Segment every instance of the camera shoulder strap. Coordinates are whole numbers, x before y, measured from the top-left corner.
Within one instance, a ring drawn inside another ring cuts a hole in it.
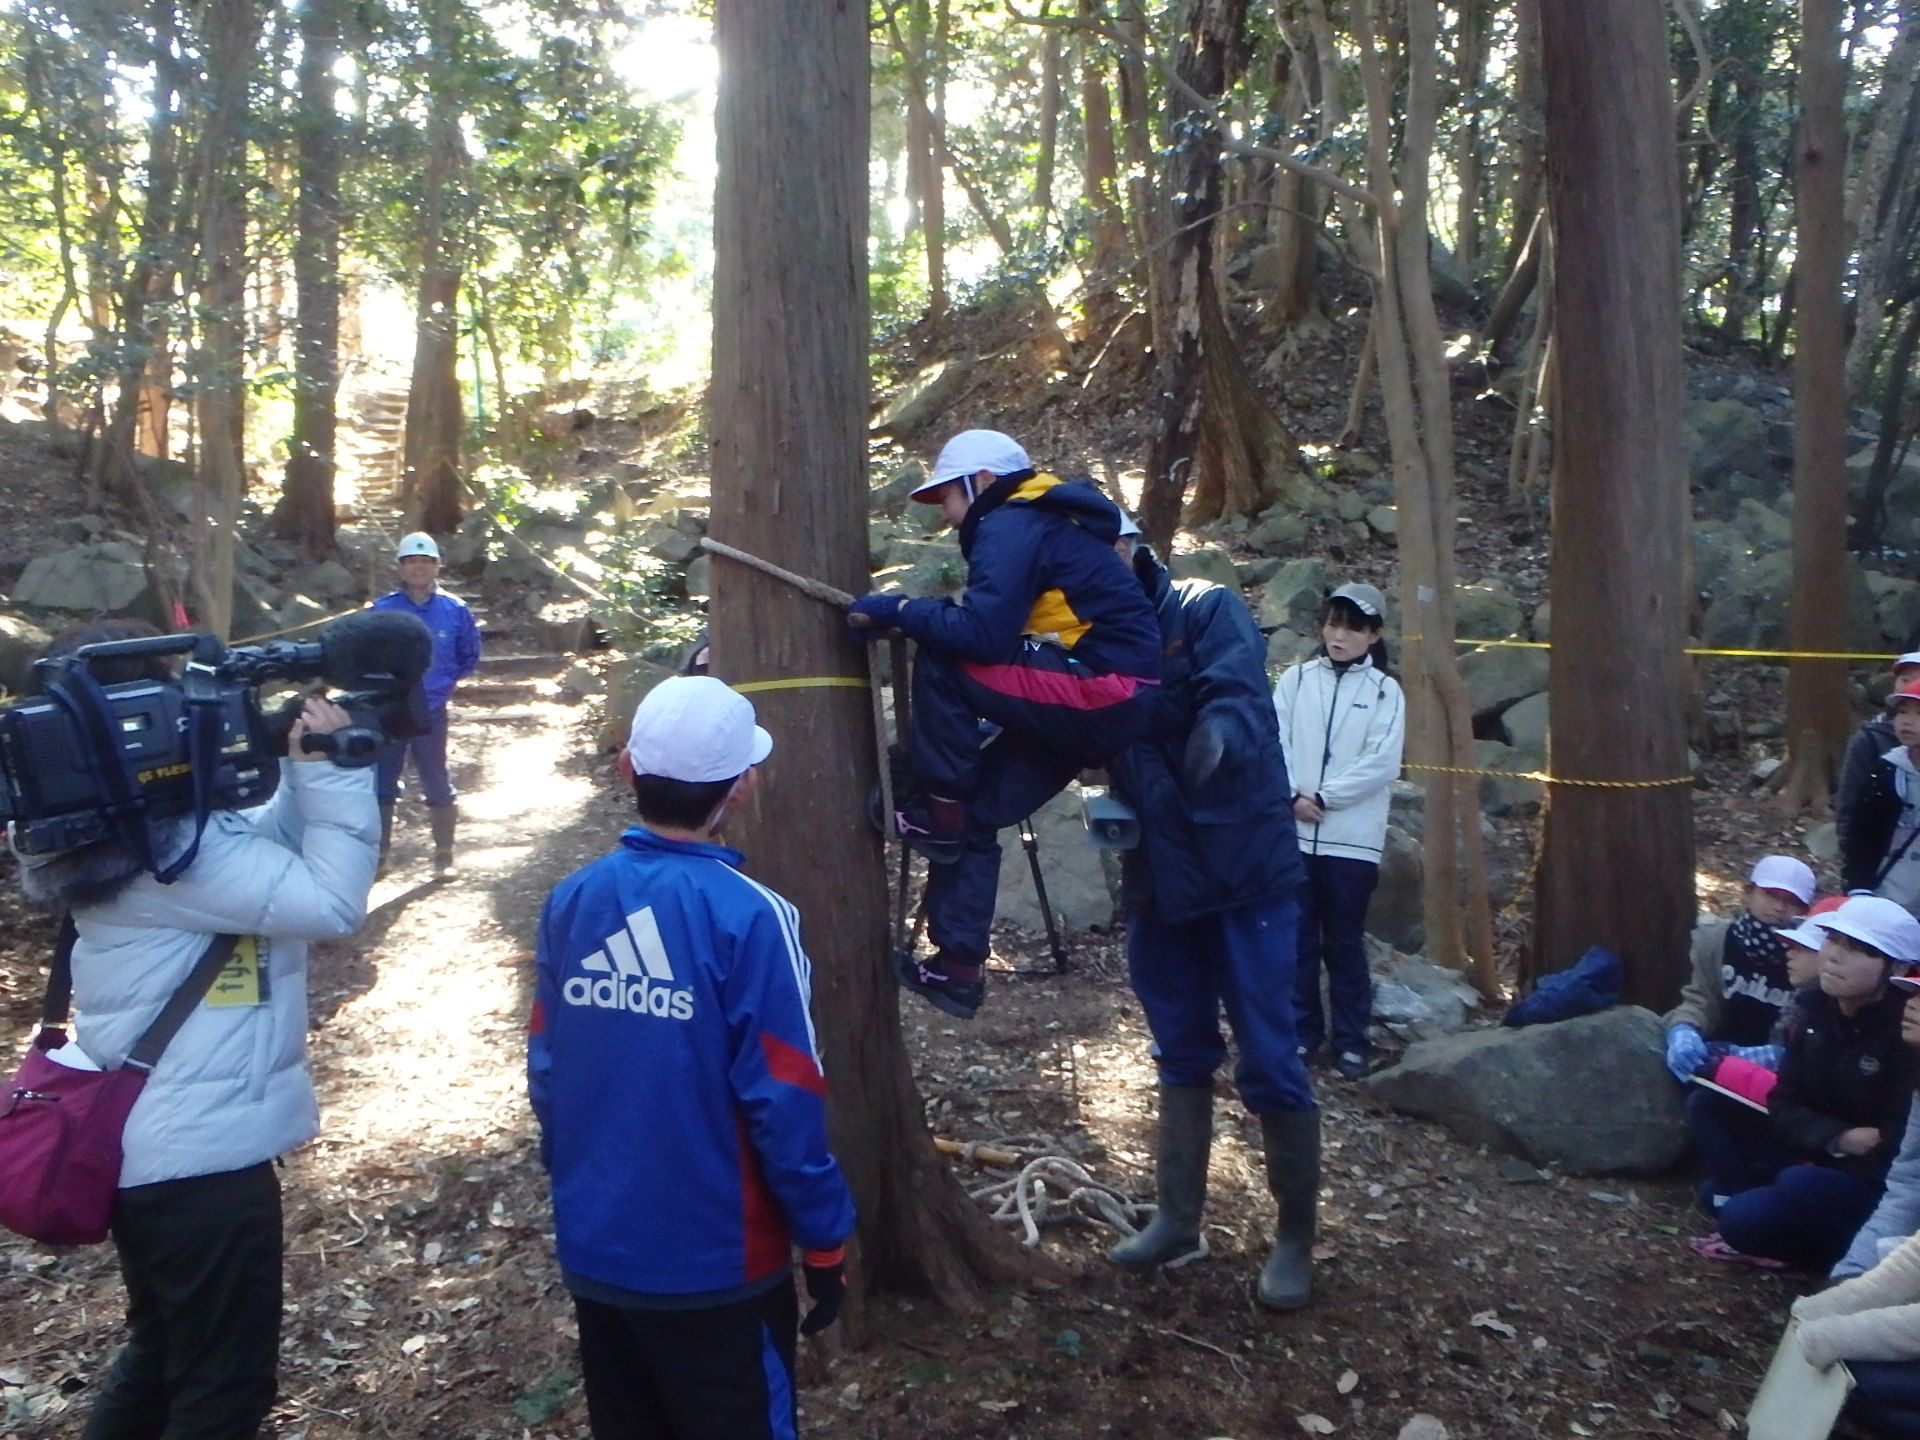
[[[72,986],[71,957],[77,938],[77,928],[69,912],[62,915],[42,1006],[40,1025],[44,1028],[63,1027],[70,1015]]]
[[[234,934],[221,934],[213,937],[199,961],[170,997],[158,1016],[136,1042],[124,1062],[127,1067],[148,1071],[152,1069],[192,1011],[202,1001],[217,974],[229,963],[240,938]]]
[[[222,696],[217,671],[197,650],[184,669],[183,686],[187,707],[190,770],[193,798],[194,829],[192,840],[180,856],[165,866],[152,869],[157,881],[170,885],[195,860],[211,811],[220,751]]]

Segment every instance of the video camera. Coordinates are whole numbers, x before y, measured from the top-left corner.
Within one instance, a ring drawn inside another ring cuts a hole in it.
[[[273,795],[300,697],[272,716],[262,713],[255,687],[274,681],[323,681],[346,693],[332,696],[351,716],[351,725],[331,734],[303,736],[303,748],[349,768],[370,765],[387,741],[416,738],[429,728],[421,680],[432,660],[432,634],[417,617],[396,611],[366,610],[342,618],[320,630],[316,640],[229,648],[210,635],[183,634],[104,642],[37,663],[45,693],[0,710],[0,818],[12,822],[15,847],[27,854],[66,849],[116,833],[163,883],[176,879],[193,857],[210,811],[263,805]],[[90,668],[95,661],[186,655],[182,677],[101,684]],[[162,867],[155,852],[155,824],[186,815],[196,816],[195,839],[184,855]]]

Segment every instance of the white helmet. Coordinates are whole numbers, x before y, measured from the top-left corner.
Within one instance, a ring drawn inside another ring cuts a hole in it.
[[[427,556],[438,562],[441,558],[439,548],[432,536],[424,532],[415,532],[407,535],[402,539],[396,551],[396,561],[414,556]]]

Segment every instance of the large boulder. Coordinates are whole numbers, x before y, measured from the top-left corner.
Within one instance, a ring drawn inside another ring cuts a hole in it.
[[[1523,611],[1504,581],[1487,580],[1471,585],[1460,585],[1455,587],[1455,634],[1462,639],[1503,639],[1517,634],[1523,622]]]
[[[22,605],[82,612],[113,614],[128,610],[147,587],[147,577],[140,549],[125,541],[109,540],[39,555],[29,563],[12,591],[12,600]]]
[[[1864,580],[1874,601],[1876,622],[1881,636],[1885,642],[1904,652],[1909,639],[1920,631],[1920,583],[1874,572],[1865,572]]]
[[[605,686],[606,699],[603,722],[598,736],[599,748],[603,753],[618,751],[626,741],[635,709],[649,691],[675,672],[671,666],[637,657],[616,660],[599,674]]]
[[[1528,763],[1523,768],[1541,768],[1547,759],[1549,739],[1549,698],[1543,691],[1517,702],[1502,713],[1499,723],[1507,744]]]
[[[1460,666],[1476,720],[1491,720],[1517,701],[1546,690],[1549,674],[1549,658],[1546,650],[1520,646],[1485,646],[1467,652],[1461,657]]]
[[[1078,785],[1072,785],[1048,802],[1032,818],[1041,872],[1046,885],[1048,904],[1063,927],[1080,929],[1111,924],[1117,907],[1100,852],[1091,842],[1081,817],[1081,797]],[[1003,849],[995,918],[1036,934],[1046,929],[1029,863],[1017,827],[1009,827],[999,835]]]
[[[1306,539],[1309,528],[1307,518],[1290,508],[1274,507],[1262,513],[1255,524],[1246,534],[1246,541],[1253,549],[1267,555],[1280,556],[1290,555],[1297,551]]]
[[[1423,864],[1420,842],[1398,825],[1389,824],[1386,834],[1378,882],[1367,911],[1366,932],[1401,953],[1416,953],[1424,947]]]
[[[1491,774],[1481,778],[1480,787],[1482,809],[1488,813],[1502,816],[1529,809],[1541,802],[1543,788],[1539,781],[1517,778],[1507,779]],[[1528,772],[1537,769],[1536,764],[1515,747],[1493,740],[1475,741],[1476,764],[1480,769],[1493,772]]]
[[[1789,548],[1792,543],[1792,519],[1756,499],[1747,498],[1739,501],[1732,522],[1733,528],[1757,550],[1764,552]]]
[[[947,411],[965,390],[971,377],[971,365],[958,359],[936,361],[922,369],[898,391],[872,426],[873,430],[904,438],[910,436]]]
[[[1689,401],[1683,417],[1683,442],[1692,482],[1709,486],[1739,472],[1749,477],[1769,476],[1775,469],[1766,420],[1757,410],[1734,398]]]
[[[1399,1111],[1441,1122],[1463,1140],[1520,1155],[1528,1161],[1578,1175],[1657,1174],[1676,1165],[1689,1144],[1680,1091],[1665,1068],[1662,1023],[1652,1012],[1634,1007],[1619,1007],[1555,1024],[1472,1032],[1414,1044],[1398,1064],[1365,1082],[1374,1094]]]
[[[1316,558],[1297,558],[1284,563],[1262,588],[1257,608],[1258,623],[1264,628],[1285,626],[1300,634],[1317,633],[1316,618],[1321,604],[1333,585],[1332,572],[1324,561]]]
[[[1239,575],[1229,550],[1217,545],[1205,545],[1189,551],[1177,553],[1172,557],[1169,568],[1174,579],[1196,578],[1212,582],[1237,591],[1240,583]]]
[[[36,688],[33,664],[51,638],[45,630],[20,617],[0,614],[0,695],[17,696]]]

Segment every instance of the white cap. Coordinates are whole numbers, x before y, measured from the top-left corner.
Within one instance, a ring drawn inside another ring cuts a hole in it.
[[[1790,856],[1769,855],[1757,862],[1750,873],[1748,882],[1757,887],[1780,891],[1793,895],[1804,905],[1811,904],[1817,892],[1817,881],[1813,871],[1804,863]]]
[[[1894,660],[1891,669],[1895,671],[1908,666],[1920,666],[1920,651],[1903,653]]]
[[[955,479],[970,478],[983,471],[1002,476],[1033,469],[1032,463],[1026,451],[1010,437],[998,431],[978,429],[960,432],[944,445],[927,480],[909,493],[916,497]]]
[[[1795,926],[1779,928],[1774,932],[1782,941],[1810,950],[1819,950],[1824,944],[1826,933],[1820,926],[1817,919],[1803,920]]]
[[[636,775],[650,775],[691,783],[709,783],[734,779],[766,759],[774,746],[771,736],[756,724],[752,702],[712,676],[675,676],[662,681],[644,697],[635,711],[626,750]]]
[[[413,532],[402,538],[396,551],[396,560],[417,556],[426,556],[438,561],[441,557],[439,548],[432,536],[424,532]]]
[[[1893,901],[1875,896],[1855,896],[1833,911],[1818,917],[1812,922],[1825,930],[1860,941],[1899,963],[1920,963],[1920,923],[1902,906]]]
[[[1118,535],[1123,538],[1137,536],[1143,532],[1137,522],[1122,507]]]

